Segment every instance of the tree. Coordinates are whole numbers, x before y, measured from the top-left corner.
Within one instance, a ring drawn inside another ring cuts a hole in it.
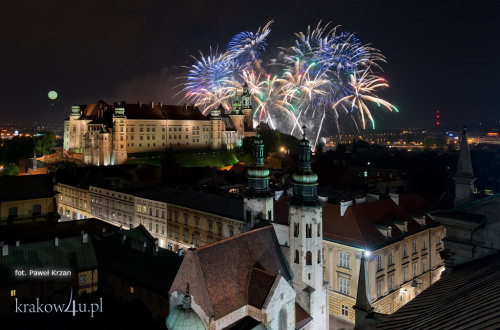
[[[13,163],[8,163],[5,167],[3,172],[2,175],[9,176],[16,176],[18,175],[19,169],[17,165]]]
[[[39,155],[46,155],[52,153],[56,140],[55,135],[53,132],[47,131],[41,131],[39,136],[35,139],[35,152]]]
[[[78,165],[74,162],[69,161],[65,160],[66,161],[62,161],[58,162],[52,166],[49,170],[49,173],[55,173],[60,170],[72,169],[78,167]]]

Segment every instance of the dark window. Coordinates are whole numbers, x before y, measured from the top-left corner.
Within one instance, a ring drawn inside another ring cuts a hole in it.
[[[306,265],[312,265],[312,253],[309,251],[307,251],[306,254]]]
[[[36,216],[41,215],[41,205],[37,204],[38,205],[34,205],[33,208],[33,216]]]
[[[294,263],[299,264],[299,251],[297,250],[295,250],[295,256]]]
[[[8,213],[8,217],[9,219],[13,218],[17,218],[18,214],[18,208],[16,207],[10,207]]]

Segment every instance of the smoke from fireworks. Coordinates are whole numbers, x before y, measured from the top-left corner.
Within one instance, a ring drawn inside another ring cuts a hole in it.
[[[230,100],[236,91],[240,92],[244,83],[248,84],[252,99],[252,103],[255,110],[254,121],[266,121],[272,128],[298,135],[301,125],[306,123],[313,133],[315,146],[322,132],[324,121],[330,119],[336,123],[339,134],[341,130],[339,122],[340,116],[346,114],[357,124],[356,120],[360,121],[364,130],[369,120],[374,128],[374,120],[368,106],[375,104],[390,111],[397,109],[388,102],[377,97],[376,93],[380,88],[389,86],[385,80],[377,76],[373,69],[381,69],[379,62],[385,62],[385,58],[379,50],[361,42],[353,33],[345,32],[337,33],[338,27],[329,28],[329,23],[323,26],[319,22],[315,29],[308,27],[305,33],[301,32],[295,34],[296,40],[291,47],[283,49],[285,55],[271,65],[261,67],[260,60],[267,46],[266,38],[270,32],[271,21],[256,32],[240,32],[228,43],[226,52],[221,54],[210,52],[209,57],[201,55],[189,69],[184,85],[185,97],[203,108],[204,112],[217,107],[221,102],[226,109],[230,109]]]

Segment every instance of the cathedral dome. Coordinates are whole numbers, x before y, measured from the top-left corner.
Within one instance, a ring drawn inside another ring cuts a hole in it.
[[[183,299],[183,305],[178,305],[173,308],[166,321],[166,325],[169,330],[204,330],[205,327],[202,321],[196,313],[191,307],[191,297],[187,294]]]

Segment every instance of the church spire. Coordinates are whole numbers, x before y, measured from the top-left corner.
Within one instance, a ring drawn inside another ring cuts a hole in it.
[[[467,138],[467,129],[464,125],[461,132],[461,139],[459,157],[457,170],[456,177],[466,177],[470,178],[474,177],[471,159],[470,150]]]
[[[457,206],[468,202],[473,199],[474,183],[475,180],[473,172],[470,151],[468,142],[467,137],[467,130],[465,125],[462,130],[460,147],[458,163],[457,170],[455,177],[453,178],[455,182],[455,196],[454,205]]]
[[[249,167],[247,171],[249,184],[249,187],[246,193],[246,197],[269,197],[273,196],[269,188],[269,171],[264,165],[264,146],[263,141],[260,137],[260,133],[253,141],[253,164]]]
[[[366,266],[365,252],[363,250],[360,265],[360,270],[357,290],[356,301],[354,308],[364,312],[369,313],[375,309],[371,305],[371,300],[369,292],[369,284],[368,275],[367,271]]]
[[[293,198],[292,203],[296,205],[313,206],[321,205],[318,199],[317,190],[318,183],[317,182],[318,177],[311,169],[311,150],[308,139],[306,139],[305,126],[302,127],[303,133],[303,138],[299,144],[299,151],[298,170],[292,175],[293,181]]]

